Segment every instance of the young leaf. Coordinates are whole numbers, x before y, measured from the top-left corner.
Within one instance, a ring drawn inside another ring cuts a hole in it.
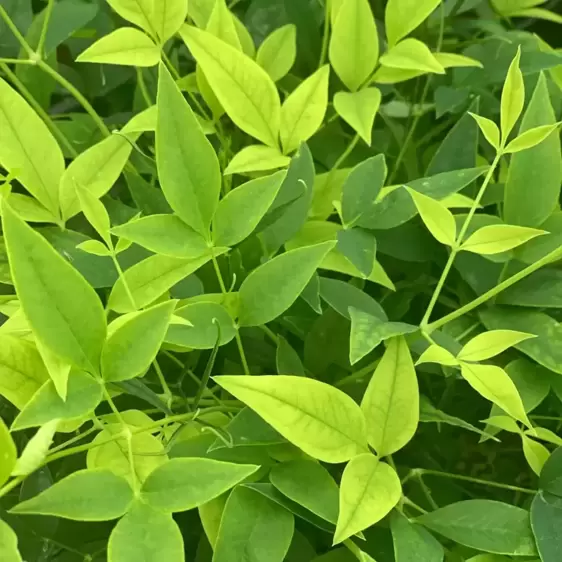
[[[340,79],[350,90],[355,91],[367,80],[376,67],[379,51],[378,33],[373,15],[368,0],[346,0],[341,6],[334,21],[329,48],[329,56],[331,64]]]
[[[12,192],[10,195],[10,204],[14,210],[21,218],[27,222],[40,222],[55,223],[59,222],[59,218],[46,208],[34,198],[26,195]]]
[[[492,330],[478,335],[470,340],[461,350],[457,356],[457,359],[463,361],[473,361],[477,362],[489,359],[498,355],[509,348],[530,338],[536,337],[535,335],[511,330]]]
[[[500,145],[500,131],[495,122],[482,116],[469,112],[469,113],[474,119],[477,123],[479,128],[488,142],[497,150],[499,149]]]
[[[453,214],[440,202],[432,198],[422,194],[410,188],[406,188],[410,194],[424,223],[432,235],[441,243],[450,246],[455,245],[456,235],[456,223]]]
[[[387,515],[400,499],[402,491],[399,478],[394,469],[370,453],[366,453],[355,457],[348,463],[343,473],[340,488],[340,509],[333,543],[337,544],[378,522]]]
[[[21,502],[12,509],[12,513],[25,514],[49,515],[81,521],[107,521],[118,518],[126,513],[133,499],[133,492],[126,480],[106,470],[78,470],[31,499]]]
[[[551,134],[557,130],[560,125],[559,123],[554,123],[556,124],[538,126],[527,130],[522,133],[508,144],[504,152],[508,154],[518,152],[532,148],[538,145],[548,138]]]
[[[37,337],[56,354],[78,367],[95,372],[99,369],[99,360],[106,332],[106,321],[103,307],[95,291],[86,281],[43,237],[28,226],[13,212],[4,199],[2,203],[3,226],[12,275],[20,302],[27,319]]]
[[[280,99],[274,83],[266,72],[256,63],[246,55],[208,33],[185,24],[180,30],[180,34],[201,67],[215,94],[229,116],[240,129],[269,146],[277,147],[280,121]]]
[[[437,363],[446,366],[458,366],[458,361],[453,354],[443,347],[433,344],[431,344],[421,355],[416,363],[418,365],[425,363]]]
[[[342,230],[337,233],[337,248],[367,279],[372,272],[375,263],[376,255],[376,239],[373,232],[360,228],[353,228]]]
[[[236,28],[234,16],[228,7],[225,0],[214,0],[214,6],[210,14],[206,27],[204,27],[207,31],[236,49],[242,51],[241,41]]]
[[[483,66],[481,62],[472,58],[454,53],[438,52],[433,54],[437,60],[444,68],[459,67],[473,67],[482,68]]]
[[[546,463],[550,455],[550,451],[543,445],[525,435],[521,435],[524,456],[534,473],[539,476],[545,463]]]
[[[296,150],[304,142],[314,135],[321,125],[327,110],[328,101],[329,65],[324,65],[300,84],[285,100],[281,108],[280,137],[284,153],[288,154]]]
[[[245,377],[239,376],[220,376],[213,378],[219,385],[251,408],[283,436],[312,457],[330,463],[344,462],[366,450],[366,436],[365,421],[357,404],[348,396],[339,390],[322,382],[302,377],[277,375],[273,376]]]
[[[371,135],[375,117],[380,105],[381,97],[381,93],[378,88],[370,87],[353,93],[341,92],[336,93],[334,97],[334,108],[340,117],[350,125],[370,147],[371,145]]]
[[[23,562],[18,549],[18,537],[14,531],[10,527],[7,523],[0,519],[0,559],[4,562]]]
[[[411,356],[406,341],[403,337],[397,337],[390,340],[386,350],[373,375],[366,390],[361,403],[361,409],[367,421],[367,431],[369,443],[375,450],[379,456],[384,456],[394,453],[406,445],[414,436],[419,420],[419,392],[416,374]]]
[[[442,562],[444,557],[444,550],[440,543],[422,526],[412,522],[398,510],[394,510],[390,518],[390,525],[393,541],[396,562]]]
[[[76,190],[81,209],[88,221],[104,241],[108,247],[111,247],[110,222],[110,218],[105,207],[102,202],[89,191],[77,185]]]
[[[53,420],[41,426],[26,445],[17,462],[12,472],[12,476],[27,476],[39,468],[44,461],[50,447],[59,422],[58,420]]]
[[[272,175],[252,180],[229,192],[219,203],[213,222],[213,241],[216,246],[233,246],[241,242],[253,232],[274,201],[287,174],[285,170]]]
[[[160,60],[160,49],[149,36],[135,28],[122,27],[101,38],[80,54],[76,60],[80,62],[100,63],[144,67],[156,66]]]
[[[153,4],[152,0],[106,0],[112,9],[124,19],[135,24],[152,35],[155,35],[155,30],[151,22],[151,19]]]
[[[295,24],[288,24],[275,30],[269,35],[264,40],[257,51],[256,62],[267,72],[274,82],[278,81],[286,75],[291,69],[296,59],[296,38],[297,30]]]
[[[159,71],[158,96],[158,119],[156,133],[156,156],[159,177],[163,191],[170,205],[182,220],[204,237],[208,238],[210,224],[218,203],[221,185],[220,168],[218,159],[212,146],[205,136],[193,112],[166,68],[161,64]]]
[[[87,240],[77,245],[76,248],[81,250],[87,253],[101,257],[111,257],[111,252],[107,246],[101,242],[97,240]]]
[[[409,38],[399,42],[380,58],[381,65],[389,68],[412,71],[420,71],[441,74],[445,74],[445,70],[428,48],[424,43],[416,39]]]
[[[188,0],[167,0],[163,2],[153,1],[152,5],[152,9],[150,13],[150,21],[162,45],[178,31],[187,18],[188,6]],[[140,0],[139,4],[143,2],[145,0]]]
[[[392,46],[415,29],[436,9],[441,0],[389,0],[386,6],[385,19],[385,24],[389,45]]]
[[[519,67],[521,51],[519,46],[516,54],[509,67],[502,92],[501,101],[501,121],[502,143],[505,144],[514,126],[522,112],[525,98],[525,89],[522,72]]]
[[[334,248],[335,242],[324,243],[292,250],[274,258],[252,271],[242,284],[239,291],[240,303],[240,313],[239,322],[241,326],[257,326],[271,321],[283,314],[295,301],[302,292],[325,257]]]
[[[156,509],[166,512],[176,512],[185,511],[196,508],[226,492],[258,470],[258,466],[252,465],[236,464],[201,458],[176,458],[170,460],[156,469],[148,477],[141,488],[141,496],[146,503]]]
[[[0,488],[7,481],[13,470],[16,465],[17,457],[17,449],[8,429],[3,420],[0,417]]]
[[[266,171],[288,166],[290,163],[290,158],[282,154],[279,149],[263,145],[251,145],[244,148],[234,155],[224,172],[225,175],[236,174],[245,174],[251,172]]]
[[[517,247],[536,237],[546,234],[545,231],[519,226],[498,224],[496,225],[484,226],[475,232],[462,244],[461,249],[467,251],[483,255],[491,255],[500,253]]]

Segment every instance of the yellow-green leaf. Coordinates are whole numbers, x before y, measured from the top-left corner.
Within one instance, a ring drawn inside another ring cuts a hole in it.
[[[454,355],[446,349],[435,344],[431,344],[421,355],[416,363],[418,365],[425,363],[435,363],[446,366],[454,366],[458,365],[458,362]]]
[[[17,458],[17,449],[8,429],[1,417],[0,420],[0,487],[2,487],[11,474],[16,464]],[[1,544],[0,546],[0,553],[1,551]]]
[[[269,35],[265,39],[258,49],[256,59],[257,63],[268,73],[272,80],[276,82],[285,76],[291,69],[296,59],[296,36],[297,30],[295,24],[288,24],[275,30]]]
[[[475,59],[466,56],[453,53],[439,52],[435,52],[434,56],[439,63],[445,68],[464,67],[475,67],[482,68],[483,66],[481,62]]]
[[[60,219],[34,198],[24,194],[11,192],[10,195],[10,204],[13,209],[21,218],[27,222],[38,222],[57,223]]]
[[[538,476],[541,472],[544,465],[547,461],[550,455],[550,451],[543,445],[525,435],[521,435],[524,456],[534,473]]]
[[[400,42],[391,48],[388,52],[381,56],[380,63],[384,66],[390,68],[411,71],[416,71],[444,74],[445,70],[426,45],[417,39],[409,38]]]
[[[382,84],[393,84],[403,82],[427,73],[425,71],[417,70],[408,70],[396,68],[390,68],[382,66],[379,66],[373,78],[374,82]]]
[[[487,226],[481,228],[475,232],[462,244],[461,249],[467,251],[483,255],[491,255],[510,250],[519,246],[538,236],[548,234],[544,231],[527,227],[500,224]]]
[[[379,108],[381,99],[381,93],[378,88],[370,87],[353,93],[341,92],[336,93],[334,97],[334,108],[340,117],[350,125],[370,147],[371,143],[371,137],[375,116]]]
[[[528,149],[538,145],[548,138],[551,134],[557,130],[561,123],[554,123],[556,124],[538,126],[523,132],[509,143],[505,149],[505,153],[513,153]]]
[[[88,190],[76,184],[77,196],[83,213],[88,221],[104,241],[108,247],[111,246],[111,239],[110,232],[111,228],[109,215],[105,207],[101,201]]]
[[[18,538],[15,532],[4,521],[0,519],[0,559],[4,562],[22,562],[22,558],[18,549]]]
[[[106,0],[112,9],[124,19],[135,24],[155,37],[156,35],[156,30],[151,22],[151,18],[154,0]]]
[[[233,13],[233,19],[234,23],[241,45],[242,50],[249,58],[254,58],[256,54],[256,50],[253,38],[252,36],[242,21]]]
[[[290,162],[290,158],[282,154],[277,147],[272,147],[264,145],[252,145],[244,147],[241,151],[234,155],[224,172],[225,175],[236,174],[245,174],[251,172],[266,171],[287,166]]]
[[[500,131],[496,123],[482,116],[469,112],[469,113],[476,121],[481,131],[488,142],[497,150],[500,145]]]
[[[501,124],[502,142],[505,144],[509,135],[522,112],[525,99],[525,88],[522,73],[519,66],[521,51],[518,47],[518,51],[510,65],[506,78],[502,92],[501,101]]]
[[[242,50],[240,39],[236,27],[234,17],[228,8],[225,0],[214,0],[214,5],[205,29],[219,39],[227,43],[238,50]]]
[[[491,330],[478,335],[465,344],[457,356],[457,359],[461,361],[481,361],[489,359],[518,344],[528,339],[536,337],[532,334],[510,330]]]
[[[385,20],[385,24],[389,45],[392,46],[415,29],[438,7],[440,0],[389,0],[386,5]]]
[[[164,43],[176,33],[187,18],[188,0],[152,0],[152,10],[150,16],[150,21],[162,45]]]
[[[28,442],[18,459],[15,467],[12,472],[12,476],[26,476],[39,468],[44,460],[52,443],[59,421],[55,419],[41,426]]]

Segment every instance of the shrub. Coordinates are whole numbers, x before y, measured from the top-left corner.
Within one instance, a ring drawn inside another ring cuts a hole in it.
[[[387,0],[332,0],[325,5],[297,0],[123,0],[51,0],[35,15],[29,0],[0,4],[3,29],[0,89],[0,145],[2,230],[0,360],[0,555],[1,561],[196,562],[443,562],[560,561],[562,545],[562,373],[562,281],[561,146],[562,56],[527,26],[546,34],[562,20],[539,0]]]

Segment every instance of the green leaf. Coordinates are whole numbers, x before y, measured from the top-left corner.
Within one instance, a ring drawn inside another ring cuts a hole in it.
[[[389,0],[386,6],[385,19],[385,25],[389,44],[392,46],[419,26],[439,5],[439,0]]]
[[[124,19],[139,26],[144,30],[155,36],[155,31],[151,22],[151,17],[153,4],[152,0],[106,0],[112,9]]]
[[[168,562],[184,562],[184,544],[182,534],[171,514],[165,513],[150,506],[140,501],[135,501],[129,510],[113,529],[110,536],[108,546],[108,562],[159,562],[164,560]]]
[[[499,149],[500,145],[500,131],[496,123],[484,117],[471,112],[469,113],[474,119],[477,123],[480,130],[483,134],[487,141],[497,150]]]
[[[304,376],[306,375],[304,367],[297,352],[292,348],[285,338],[279,336],[276,351],[276,363],[277,373],[281,375],[293,375]]]
[[[29,440],[17,461],[16,465],[12,472],[12,476],[27,476],[39,468],[44,461],[51,445],[59,422],[58,420],[53,420],[41,426],[33,436]]]
[[[157,214],[139,218],[113,228],[111,232],[117,236],[142,246],[153,252],[167,256],[178,258],[197,258],[206,252],[208,247],[204,238],[175,215]]]
[[[390,524],[392,535],[396,562],[442,562],[444,557],[444,550],[440,543],[429,533],[421,526],[412,522],[399,511],[394,510],[390,518]]]
[[[461,363],[461,372],[464,379],[479,393],[485,398],[498,406],[514,418],[531,428],[531,425],[524,408],[521,398],[515,385],[511,379],[503,369],[494,365],[485,365],[465,363]]]
[[[545,492],[541,491],[535,497],[531,506],[531,523],[538,550],[540,554],[542,562],[556,562],[559,558],[562,547],[562,537],[559,531],[562,521],[562,507],[560,499]]]
[[[210,223],[217,207],[221,185],[220,166],[215,151],[203,132],[193,112],[166,68],[161,64],[159,71],[158,96],[157,100],[158,110],[158,119],[156,131],[156,157],[159,177],[164,194],[170,205],[182,220],[204,237],[208,238]]]
[[[537,237],[548,233],[544,231],[526,227],[501,224],[482,227],[475,232],[462,244],[461,249],[482,255],[491,255],[500,253],[517,247]]]
[[[15,532],[5,522],[0,519],[0,558],[4,562],[22,562],[22,558],[18,549],[18,538]]]
[[[180,34],[201,67],[214,93],[229,116],[240,129],[269,146],[277,147],[280,122],[280,98],[274,83],[266,72],[256,63],[246,55],[208,33],[185,25],[180,29]]]
[[[175,34],[186,20],[188,11],[188,0],[167,0],[163,2],[153,1],[152,5],[152,9],[150,13],[150,21],[162,45]]]
[[[220,376],[213,378],[219,385],[251,408],[283,436],[309,455],[325,462],[334,463],[344,462],[366,450],[366,436],[365,421],[357,404],[348,396],[339,390],[322,382],[302,377],[277,375],[273,376],[245,377],[239,376]]]
[[[390,340],[386,350],[373,375],[366,390],[361,403],[361,408],[367,422],[369,444],[373,447],[379,456],[384,456],[394,453],[406,445],[412,438],[416,431],[419,419],[419,392],[416,374],[411,356],[406,341],[403,337],[397,337]]]
[[[372,271],[376,260],[376,250],[377,246],[375,236],[373,232],[360,228],[353,228],[345,230],[340,230],[337,234],[337,249],[367,278]]]
[[[512,61],[508,70],[501,97],[501,121],[502,143],[505,144],[514,126],[522,112],[525,98],[525,88],[523,80],[523,76],[519,67],[521,52],[519,47],[517,53]]]
[[[379,54],[378,34],[374,18],[368,0],[346,0],[338,11],[333,24],[329,48],[329,58],[332,66],[341,80],[350,90],[355,91],[367,80],[376,67]]]
[[[529,149],[538,145],[548,138],[553,132],[557,130],[560,125],[559,123],[554,123],[556,124],[538,126],[527,130],[511,141],[507,146],[504,153],[514,153]]]
[[[415,365],[426,363],[437,363],[446,366],[458,366],[458,359],[448,350],[436,344],[431,344],[421,355]]]
[[[111,257],[111,252],[107,246],[101,242],[97,240],[86,240],[75,247],[87,253],[101,257]]]
[[[511,347],[528,339],[536,337],[535,335],[527,333],[510,330],[492,330],[478,335],[465,344],[457,356],[457,359],[464,361],[481,361],[489,359],[498,355]]]
[[[66,399],[62,401],[52,381],[46,382],[26,405],[13,422],[13,430],[19,430],[42,425],[55,419],[70,420],[82,417],[94,411],[101,401],[102,397],[102,390],[100,384],[89,375],[81,371],[74,371],[69,378]]]
[[[324,258],[335,245],[332,241],[320,244],[296,249],[287,252],[274,258],[252,271],[242,284],[239,291],[240,303],[240,315],[239,322],[241,326],[255,326],[267,323],[283,314],[295,301],[302,292]]]
[[[252,180],[229,192],[219,203],[213,222],[213,238],[215,246],[233,246],[243,241],[254,231],[273,203],[287,174],[285,170],[272,175]]]
[[[445,245],[452,246],[455,244],[456,236],[456,223],[453,214],[440,202],[432,198],[422,194],[410,188],[406,188],[410,194],[425,225],[436,240]]]
[[[256,58],[256,62],[267,72],[274,82],[278,81],[286,75],[291,69],[296,59],[296,39],[297,29],[294,24],[288,24],[275,30],[265,38],[263,42],[258,49]]]
[[[168,461],[153,471],[145,481],[141,490],[141,496],[151,507],[166,512],[178,512],[193,509],[221,495],[254,473],[260,467],[253,465],[236,464],[201,458],[177,458]]]
[[[321,126],[328,106],[328,90],[330,69],[328,65],[324,65],[295,88],[291,94],[285,99],[281,108],[280,125],[280,138],[284,154],[291,153],[316,133]]]
[[[524,456],[532,470],[537,476],[540,475],[543,467],[550,455],[549,450],[543,445],[525,435],[521,435]]]
[[[341,92],[336,93],[334,97],[334,108],[340,117],[354,129],[369,146],[371,146],[371,137],[375,117],[380,105],[381,99],[381,93],[378,88],[370,87],[353,93]]]
[[[337,544],[378,522],[387,515],[400,499],[402,492],[400,480],[394,469],[370,453],[366,453],[355,457],[348,463],[343,473],[340,488],[340,511],[333,543]]]
[[[80,62],[100,63],[144,67],[156,66],[160,60],[160,49],[149,36],[135,28],[122,27],[101,38],[80,54],[76,60]]]
[[[236,28],[234,16],[228,8],[225,0],[214,0],[214,6],[211,12],[205,30],[240,51],[242,50],[241,42]]]
[[[282,154],[279,149],[263,145],[251,145],[244,148],[234,155],[224,172],[225,175],[236,174],[245,174],[251,172],[265,171],[285,167],[290,164],[290,158]]]
[[[426,44],[416,39],[408,38],[400,42],[391,48],[388,52],[381,56],[380,62],[382,66],[389,68],[402,70],[427,72],[441,74],[445,74],[445,70],[428,48]]]
[[[0,417],[0,488],[7,481],[13,470],[16,465],[17,457],[17,451],[16,446],[4,421]]]
[[[540,475],[540,488],[549,493],[562,497],[562,447],[560,447],[554,451],[545,465]]]
[[[59,185],[65,166],[63,154],[55,139],[41,118],[35,113],[24,99],[4,80],[0,78],[0,164],[16,179],[47,209],[55,216],[59,217]]]
[[[460,55],[455,53],[437,52],[433,54],[437,60],[444,68],[467,67],[472,67],[483,68],[482,63],[478,60],[462,55]]]
[[[175,305],[175,301],[169,301],[138,312],[131,313],[116,320],[109,326],[109,334],[103,349],[101,358],[102,374],[106,381],[123,381],[143,375],[156,357],[167,331]]]
[[[80,470],[75,472],[29,500],[21,502],[12,509],[12,513],[23,514],[49,515],[82,521],[106,521],[119,518],[127,512],[133,499],[133,492],[126,480],[106,470]]]
[[[290,545],[294,530],[294,520],[292,514],[287,510],[258,492],[243,486],[238,486],[231,494],[228,499],[222,517],[213,557],[213,562],[283,562]]]
[[[9,197],[10,203],[11,206],[20,217],[27,222],[39,222],[56,223],[60,220],[34,198],[26,195],[12,192]]]
[[[86,218],[103,240],[108,247],[112,246],[110,232],[111,227],[109,214],[101,201],[87,190],[76,184],[76,189],[80,207]]]
[[[103,307],[95,291],[77,271],[62,257],[58,254],[46,240],[17,217],[4,200],[2,204],[3,226],[12,275],[22,308],[36,336],[55,353],[78,367],[95,372],[99,369],[99,360],[106,332],[106,322]]]

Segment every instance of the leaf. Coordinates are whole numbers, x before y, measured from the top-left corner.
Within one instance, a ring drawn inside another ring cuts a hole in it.
[[[548,138],[551,134],[557,130],[560,125],[559,123],[554,123],[556,124],[538,126],[527,130],[511,141],[507,146],[504,153],[514,153],[529,149],[538,145]]]
[[[95,291],[77,271],[62,257],[58,254],[46,240],[17,217],[4,200],[2,204],[3,227],[13,279],[23,311],[36,336],[55,353],[78,367],[94,372],[98,370],[99,360],[106,332],[106,321],[102,305]]]
[[[150,506],[140,501],[135,501],[129,510],[113,529],[110,536],[108,546],[108,562],[136,562],[140,560],[144,562],[158,562],[162,560],[169,562],[184,562],[184,544],[182,534],[171,514],[165,513]]]
[[[133,493],[127,481],[105,470],[79,470],[55,484],[38,495],[26,501],[21,502],[12,509],[12,513],[23,514],[49,515],[83,521],[106,521],[118,518],[126,513],[133,499]]]
[[[456,238],[456,223],[453,214],[440,202],[432,198],[422,194],[410,188],[406,188],[410,194],[423,221],[430,232],[437,241],[448,246],[454,246]]]
[[[350,228],[352,229],[342,230],[337,233],[337,249],[367,278],[372,271],[376,260],[376,250],[377,246],[375,236],[372,231],[359,228]]]
[[[156,131],[156,157],[159,179],[165,196],[172,208],[182,220],[204,237],[208,238],[210,224],[218,203],[221,186],[220,167],[218,159],[212,146],[205,136],[193,112],[166,68],[161,64],[159,71],[159,77],[157,103],[158,107],[158,119]]]
[[[214,5],[208,19],[206,26],[199,26],[205,28],[210,33],[238,50],[242,50],[240,39],[236,29],[234,17],[232,13],[228,8],[225,0],[214,0]]]
[[[285,338],[279,336],[276,351],[276,363],[277,373],[280,375],[293,375],[304,376],[306,375],[304,367],[297,352],[292,348]]]
[[[481,361],[489,359],[498,355],[511,347],[528,339],[536,337],[535,335],[527,333],[510,330],[492,330],[478,335],[465,344],[457,356],[457,359],[464,361]]]
[[[425,363],[437,363],[446,366],[458,366],[458,359],[448,350],[436,344],[431,344],[421,355],[416,363],[418,365]]]
[[[324,258],[334,246],[332,241],[289,251],[270,260],[252,271],[242,284],[239,291],[240,303],[240,313],[239,322],[241,326],[255,326],[267,323],[281,315],[291,306],[301,293]]]
[[[213,222],[213,238],[215,246],[234,246],[250,236],[273,203],[287,174],[285,170],[271,175],[255,179],[244,184],[229,192],[219,203]]]
[[[0,520],[0,558],[5,562],[22,562],[22,559],[18,549],[18,538],[15,532],[4,521]]]
[[[417,379],[412,359],[406,341],[403,337],[397,337],[390,340],[386,350],[373,375],[366,390],[361,403],[361,409],[367,421],[367,428],[369,443],[381,457],[394,453],[406,445],[414,436],[419,420],[419,392]]]
[[[26,195],[12,192],[9,197],[10,204],[14,210],[21,218],[27,222],[41,222],[56,223],[60,220],[34,198]]]
[[[160,50],[150,37],[137,29],[129,27],[122,27],[104,36],[80,54],[76,60],[80,62],[100,63],[144,67],[156,66],[160,60]]]
[[[91,194],[88,190],[84,189],[77,185],[76,189],[80,207],[86,218],[109,248],[111,244],[110,228],[111,228],[109,215],[105,207],[98,198]]]
[[[545,231],[519,226],[498,224],[482,227],[475,232],[462,244],[461,249],[482,255],[491,255],[510,250],[519,246],[538,236],[546,234]]]
[[[286,75],[290,71],[296,60],[296,39],[297,29],[294,24],[288,24],[276,29],[264,39],[257,52],[256,61],[268,74],[275,83]]]
[[[531,523],[538,550],[540,554],[542,562],[556,562],[559,558],[560,552],[562,548],[562,538],[559,531],[562,520],[562,507],[559,499],[545,492],[541,491],[535,497],[531,505]]]
[[[543,467],[550,455],[549,450],[543,445],[524,435],[522,435],[522,445],[525,458],[533,471],[536,475],[540,475]]]
[[[41,118],[35,113],[24,99],[4,80],[0,78],[0,164],[16,179],[47,209],[55,216],[59,217],[59,183],[65,167],[63,154],[55,139]]]
[[[256,63],[246,55],[208,33],[185,24],[180,30],[180,34],[201,67],[213,91],[229,116],[240,129],[271,147],[277,147],[280,122],[280,102],[278,93],[274,83],[266,72]]]
[[[370,87],[353,93],[341,92],[336,93],[334,97],[334,108],[340,117],[353,128],[370,147],[371,145],[371,137],[375,117],[380,105],[381,99],[381,93],[378,88]]]
[[[429,533],[421,526],[412,522],[399,511],[395,510],[391,513],[390,522],[390,526],[392,534],[396,562],[442,562],[444,557],[444,550],[440,543]]]
[[[57,430],[58,420],[53,420],[41,426],[33,436],[27,443],[23,451],[18,459],[15,467],[12,472],[12,476],[27,476],[39,468],[42,464],[52,443],[54,435]]]
[[[437,60],[444,68],[467,67],[472,67],[483,68],[483,64],[478,60],[462,55],[460,55],[455,53],[437,52],[433,54]]]
[[[534,556],[536,551],[529,520],[529,512],[518,507],[495,501],[487,500],[468,500],[451,504],[422,516],[417,520],[423,525],[451,540],[474,549],[492,553],[520,556]]]
[[[110,323],[108,337],[103,349],[101,359],[101,368],[104,381],[123,381],[143,375],[156,357],[167,331],[175,305],[175,301],[168,301],[139,312],[131,313],[114,321],[115,327]]]
[[[562,447],[558,447],[552,454],[544,466],[540,476],[540,488],[546,492],[562,497]]]
[[[162,45],[169,39],[172,38],[186,20],[188,11],[188,0],[167,0],[162,2],[153,1],[150,21],[158,36]]]
[[[75,246],[79,249],[87,253],[101,257],[111,257],[111,252],[107,246],[101,242],[97,240],[87,240]]]
[[[365,421],[357,404],[348,396],[337,389],[319,381],[302,377],[277,375],[273,376],[245,377],[239,376],[219,376],[213,378],[219,385],[251,408],[284,437],[309,455],[325,462],[334,463],[344,462],[366,450],[366,436]]]
[[[294,530],[294,520],[292,514],[287,510],[256,491],[243,486],[239,486],[229,495],[222,517],[213,557],[213,562],[283,562],[290,545]]]
[[[17,451],[16,446],[4,421],[0,417],[0,487],[2,487],[8,479],[16,465],[17,457]]]
[[[522,112],[525,98],[525,89],[522,72],[519,67],[521,52],[519,47],[517,52],[509,67],[502,92],[501,101],[501,121],[502,143],[505,144],[509,135]]]
[[[224,172],[225,175],[236,174],[245,174],[251,172],[266,171],[288,166],[291,161],[289,157],[283,155],[278,149],[263,145],[251,145],[244,148],[234,155]]]
[[[316,133],[321,126],[328,106],[328,90],[330,69],[328,65],[324,65],[298,85],[285,100],[281,108],[280,121],[280,138],[284,154],[291,153]]]
[[[511,379],[502,368],[494,365],[483,365],[477,364],[461,363],[461,372],[464,379],[479,393],[485,398],[498,406],[514,418],[531,428],[531,425],[524,408],[521,398],[515,385]]]
[[[392,46],[415,29],[436,9],[439,4],[439,0],[389,0],[386,6],[385,19],[385,25],[389,44]]]
[[[469,113],[477,123],[480,130],[483,134],[487,141],[497,150],[500,148],[500,131],[495,122],[482,116],[469,112]]]
[[[124,19],[139,26],[144,30],[155,36],[155,30],[151,22],[152,8],[153,4],[152,0],[106,0],[112,9]]]
[[[375,524],[387,515],[400,499],[402,491],[399,478],[394,469],[370,453],[365,453],[351,459],[344,470],[340,486],[340,511],[333,543],[337,544],[342,542],[351,536]]]
[[[408,38],[400,42],[391,48],[388,52],[381,56],[380,62],[382,66],[395,69],[427,72],[441,74],[445,74],[445,70],[428,48],[424,43],[416,39]]]

